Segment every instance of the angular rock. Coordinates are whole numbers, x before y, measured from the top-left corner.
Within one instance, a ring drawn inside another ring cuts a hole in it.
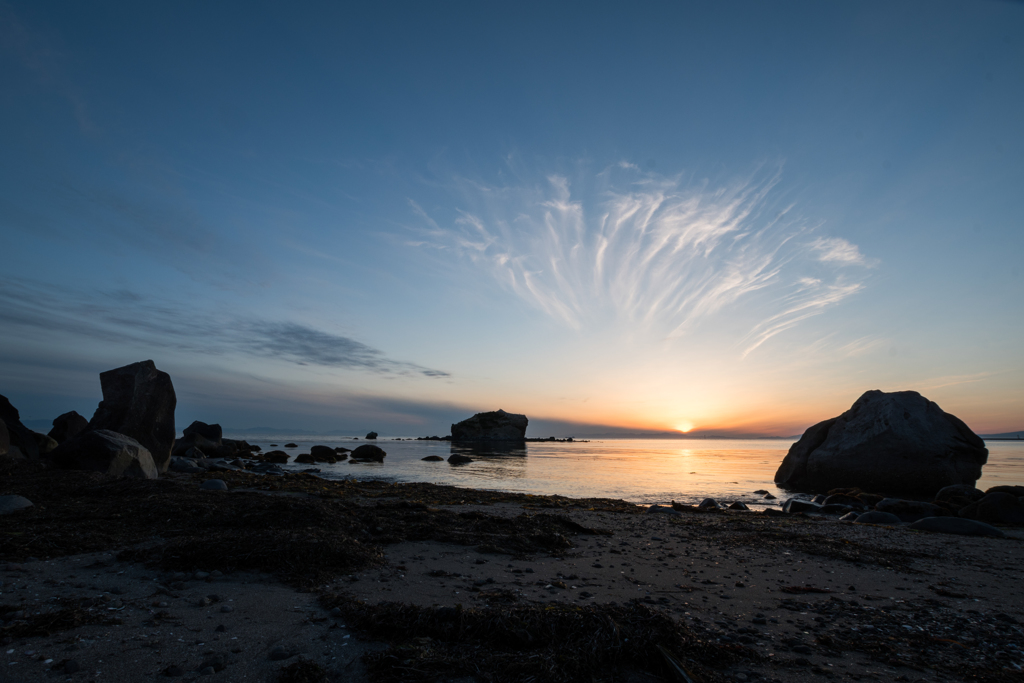
[[[913,391],[887,393],[875,390],[864,393],[843,415],[813,425],[790,449],[775,475],[775,483],[790,490],[819,491],[842,487],[852,487],[910,496],[932,496],[943,487],[957,484],[974,485],[989,454],[984,442],[959,419],[941,410],[938,405]]]
[[[971,536],[986,536],[998,538],[1006,537],[1003,532],[983,522],[969,519],[953,517],[927,517],[914,522],[908,528],[913,529],[941,533]]]
[[[0,497],[0,516],[9,514],[32,507],[33,503],[28,499],[19,495],[4,495]]]
[[[887,512],[873,511],[869,511],[858,516],[854,522],[864,524],[889,525],[902,525],[902,520],[897,516]]]
[[[881,512],[885,512],[898,516],[902,522],[914,522],[922,518],[943,516],[948,514],[944,509],[931,503],[890,498],[886,498],[876,504],[875,509]]]
[[[52,421],[52,428],[48,434],[52,438],[59,444],[75,436],[88,428],[88,420],[75,411],[70,411],[59,416]]]
[[[376,432],[372,431],[367,434],[365,438],[369,440],[373,440],[377,439],[378,435]]]
[[[57,466],[65,469],[98,471],[114,476],[125,476],[139,478],[156,479],[159,473],[150,453],[145,447],[131,437],[108,430],[88,430],[58,446],[48,456]]]
[[[965,499],[969,502],[973,502],[981,499],[986,494],[973,486],[967,485],[953,485],[942,488],[936,495],[934,500],[939,501],[957,501]]]
[[[36,441],[37,447],[40,455],[45,455],[52,451],[59,444],[56,440],[49,436],[37,432],[33,432],[33,436]]]
[[[199,457],[188,453],[194,450],[201,451],[205,456],[219,456],[225,454],[221,445],[217,442],[208,439],[200,434],[193,432],[175,441],[172,450],[172,456],[193,457]]]
[[[511,414],[499,409],[492,412],[479,413],[468,419],[451,426],[451,433],[452,441],[472,442],[487,441],[524,441],[529,419],[525,415],[517,414]]]
[[[34,433],[21,423],[19,411],[14,407],[6,397],[0,395],[0,420],[5,424],[8,437],[8,445],[7,454],[19,455],[10,447],[16,448],[21,455],[29,459],[36,459],[39,455]]]
[[[1024,506],[1018,498],[1009,493],[1001,492],[986,493],[987,494],[977,502],[972,503],[960,510],[959,517],[995,524],[1004,524],[1018,526],[1024,526]]]
[[[783,511],[787,513],[810,512],[818,512],[821,508],[821,506],[810,501],[794,498],[790,498],[783,503]]]
[[[350,458],[353,460],[374,461],[383,462],[386,452],[378,446],[369,444],[365,444],[358,447],[350,453]]]
[[[220,447],[223,437],[223,431],[221,425],[217,424],[209,424],[199,421],[194,421],[191,425],[183,430],[183,436],[187,437],[191,434],[197,434],[210,441],[215,443]]]
[[[473,462],[473,458],[459,454],[451,454],[447,461],[451,464],[465,464]]]
[[[147,450],[159,471],[167,471],[176,433],[174,422],[176,397],[170,375],[158,370],[151,359],[104,372],[100,376],[103,398],[89,424],[90,430],[105,430],[131,437]]]

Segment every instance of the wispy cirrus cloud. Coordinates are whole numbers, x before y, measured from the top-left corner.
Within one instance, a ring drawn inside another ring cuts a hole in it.
[[[747,178],[717,185],[642,172],[633,164],[621,163],[577,184],[589,187],[575,191],[567,176],[549,175],[543,182],[489,186],[460,179],[455,186],[464,205],[446,227],[414,203],[414,212],[428,225],[421,230],[418,243],[456,253],[480,272],[498,280],[524,300],[576,330],[608,322],[609,317],[656,330],[670,338],[687,335],[707,320],[723,312],[734,312],[757,298],[757,311],[745,311],[749,330],[736,341],[744,357],[775,336],[828,309],[861,290],[865,285],[855,270],[873,265],[853,243],[838,237],[809,238],[816,229],[791,216],[794,207],[775,197],[782,172],[756,172]]]
[[[275,359],[295,364],[354,370],[394,376],[451,377],[450,373],[391,358],[380,350],[354,339],[295,322],[258,320],[235,316],[221,316],[169,302],[155,301],[125,289],[89,294],[54,287],[12,282],[0,279],[0,322],[8,332],[8,341],[15,341],[14,330],[23,329],[61,335],[70,341],[98,340],[110,344],[130,344],[222,355],[238,354]]]

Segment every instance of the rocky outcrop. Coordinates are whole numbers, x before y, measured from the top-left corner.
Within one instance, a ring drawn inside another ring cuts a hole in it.
[[[352,451],[350,455],[350,460],[363,461],[370,461],[383,462],[386,452],[378,446],[369,444],[364,444]]]
[[[14,460],[23,458],[36,459],[39,455],[38,448],[34,433],[21,423],[19,411],[14,407],[6,397],[0,395],[0,420],[4,423],[8,437],[7,441],[8,445],[6,454],[7,458]]]
[[[374,431],[372,431],[367,434],[365,438],[369,440],[374,440],[378,438],[378,433]]]
[[[812,426],[790,449],[775,475],[775,483],[784,488],[803,491],[824,491],[840,487],[853,487],[905,496],[932,496],[944,487],[954,485],[974,486],[989,455],[984,442],[959,419],[941,410],[937,404],[912,391],[894,392],[868,391],[855,402],[851,409],[839,416]]]
[[[501,409],[491,412],[479,413],[468,419],[451,426],[452,442],[511,441],[525,442],[525,434],[528,424],[528,418],[524,415],[507,413]]]
[[[170,375],[158,370],[151,359],[104,372],[100,376],[103,398],[89,424],[90,430],[107,430],[128,436],[137,441],[150,453],[153,461],[159,471],[163,472],[167,470],[176,433],[174,421],[176,397]]]
[[[48,435],[59,444],[77,435],[88,428],[89,422],[81,415],[74,411],[70,411],[59,416],[52,421],[53,426]]]
[[[111,475],[151,479],[158,478],[158,470],[148,450],[136,440],[126,435],[107,430],[99,429],[86,431],[58,446],[48,456],[57,466],[64,469],[97,471]]]
[[[221,425],[217,424],[209,424],[199,421],[194,421],[191,425],[183,430],[183,437],[187,437],[192,434],[196,434],[211,442],[215,443],[218,447],[222,445],[223,431]]]

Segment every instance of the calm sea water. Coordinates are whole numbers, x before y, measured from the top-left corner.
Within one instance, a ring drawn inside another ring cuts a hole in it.
[[[792,443],[784,440],[640,439],[613,439],[566,443],[526,443],[526,448],[507,451],[476,450],[440,442],[395,440],[385,436],[374,442],[388,453],[384,463],[315,464],[325,478],[383,479],[392,481],[437,483],[472,488],[575,497],[608,497],[639,503],[679,502],[694,503],[708,497],[731,502],[735,499],[760,508],[766,504],[756,490],[767,490],[783,501],[787,494],[776,487],[772,477]],[[987,443],[991,455],[977,487],[984,489],[1001,484],[1024,485],[1024,442],[992,442]],[[312,445],[343,446],[351,449],[367,441],[344,438],[275,435],[272,439],[249,436],[245,439],[268,450],[272,444],[294,456],[308,451]],[[465,465],[422,461],[423,456],[436,455],[446,458],[456,451],[476,459]],[[311,466],[288,464],[285,469],[300,470]],[[289,442],[297,443],[298,448],[283,448]]]

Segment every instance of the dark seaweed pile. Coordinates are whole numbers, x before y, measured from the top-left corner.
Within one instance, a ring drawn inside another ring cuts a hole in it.
[[[399,603],[364,604],[337,592],[320,596],[326,607],[340,608],[347,625],[367,637],[389,643],[388,649],[364,656],[368,672],[376,683],[425,683],[457,676],[471,676],[478,680],[496,683],[516,681],[612,681],[628,679],[630,672],[643,671],[672,680],[685,680],[672,672],[659,645],[681,662],[692,680],[709,683],[723,679],[712,668],[743,660],[759,660],[761,656],[738,644],[712,644],[679,621],[636,601],[623,605],[549,603],[542,606],[424,607]]]

